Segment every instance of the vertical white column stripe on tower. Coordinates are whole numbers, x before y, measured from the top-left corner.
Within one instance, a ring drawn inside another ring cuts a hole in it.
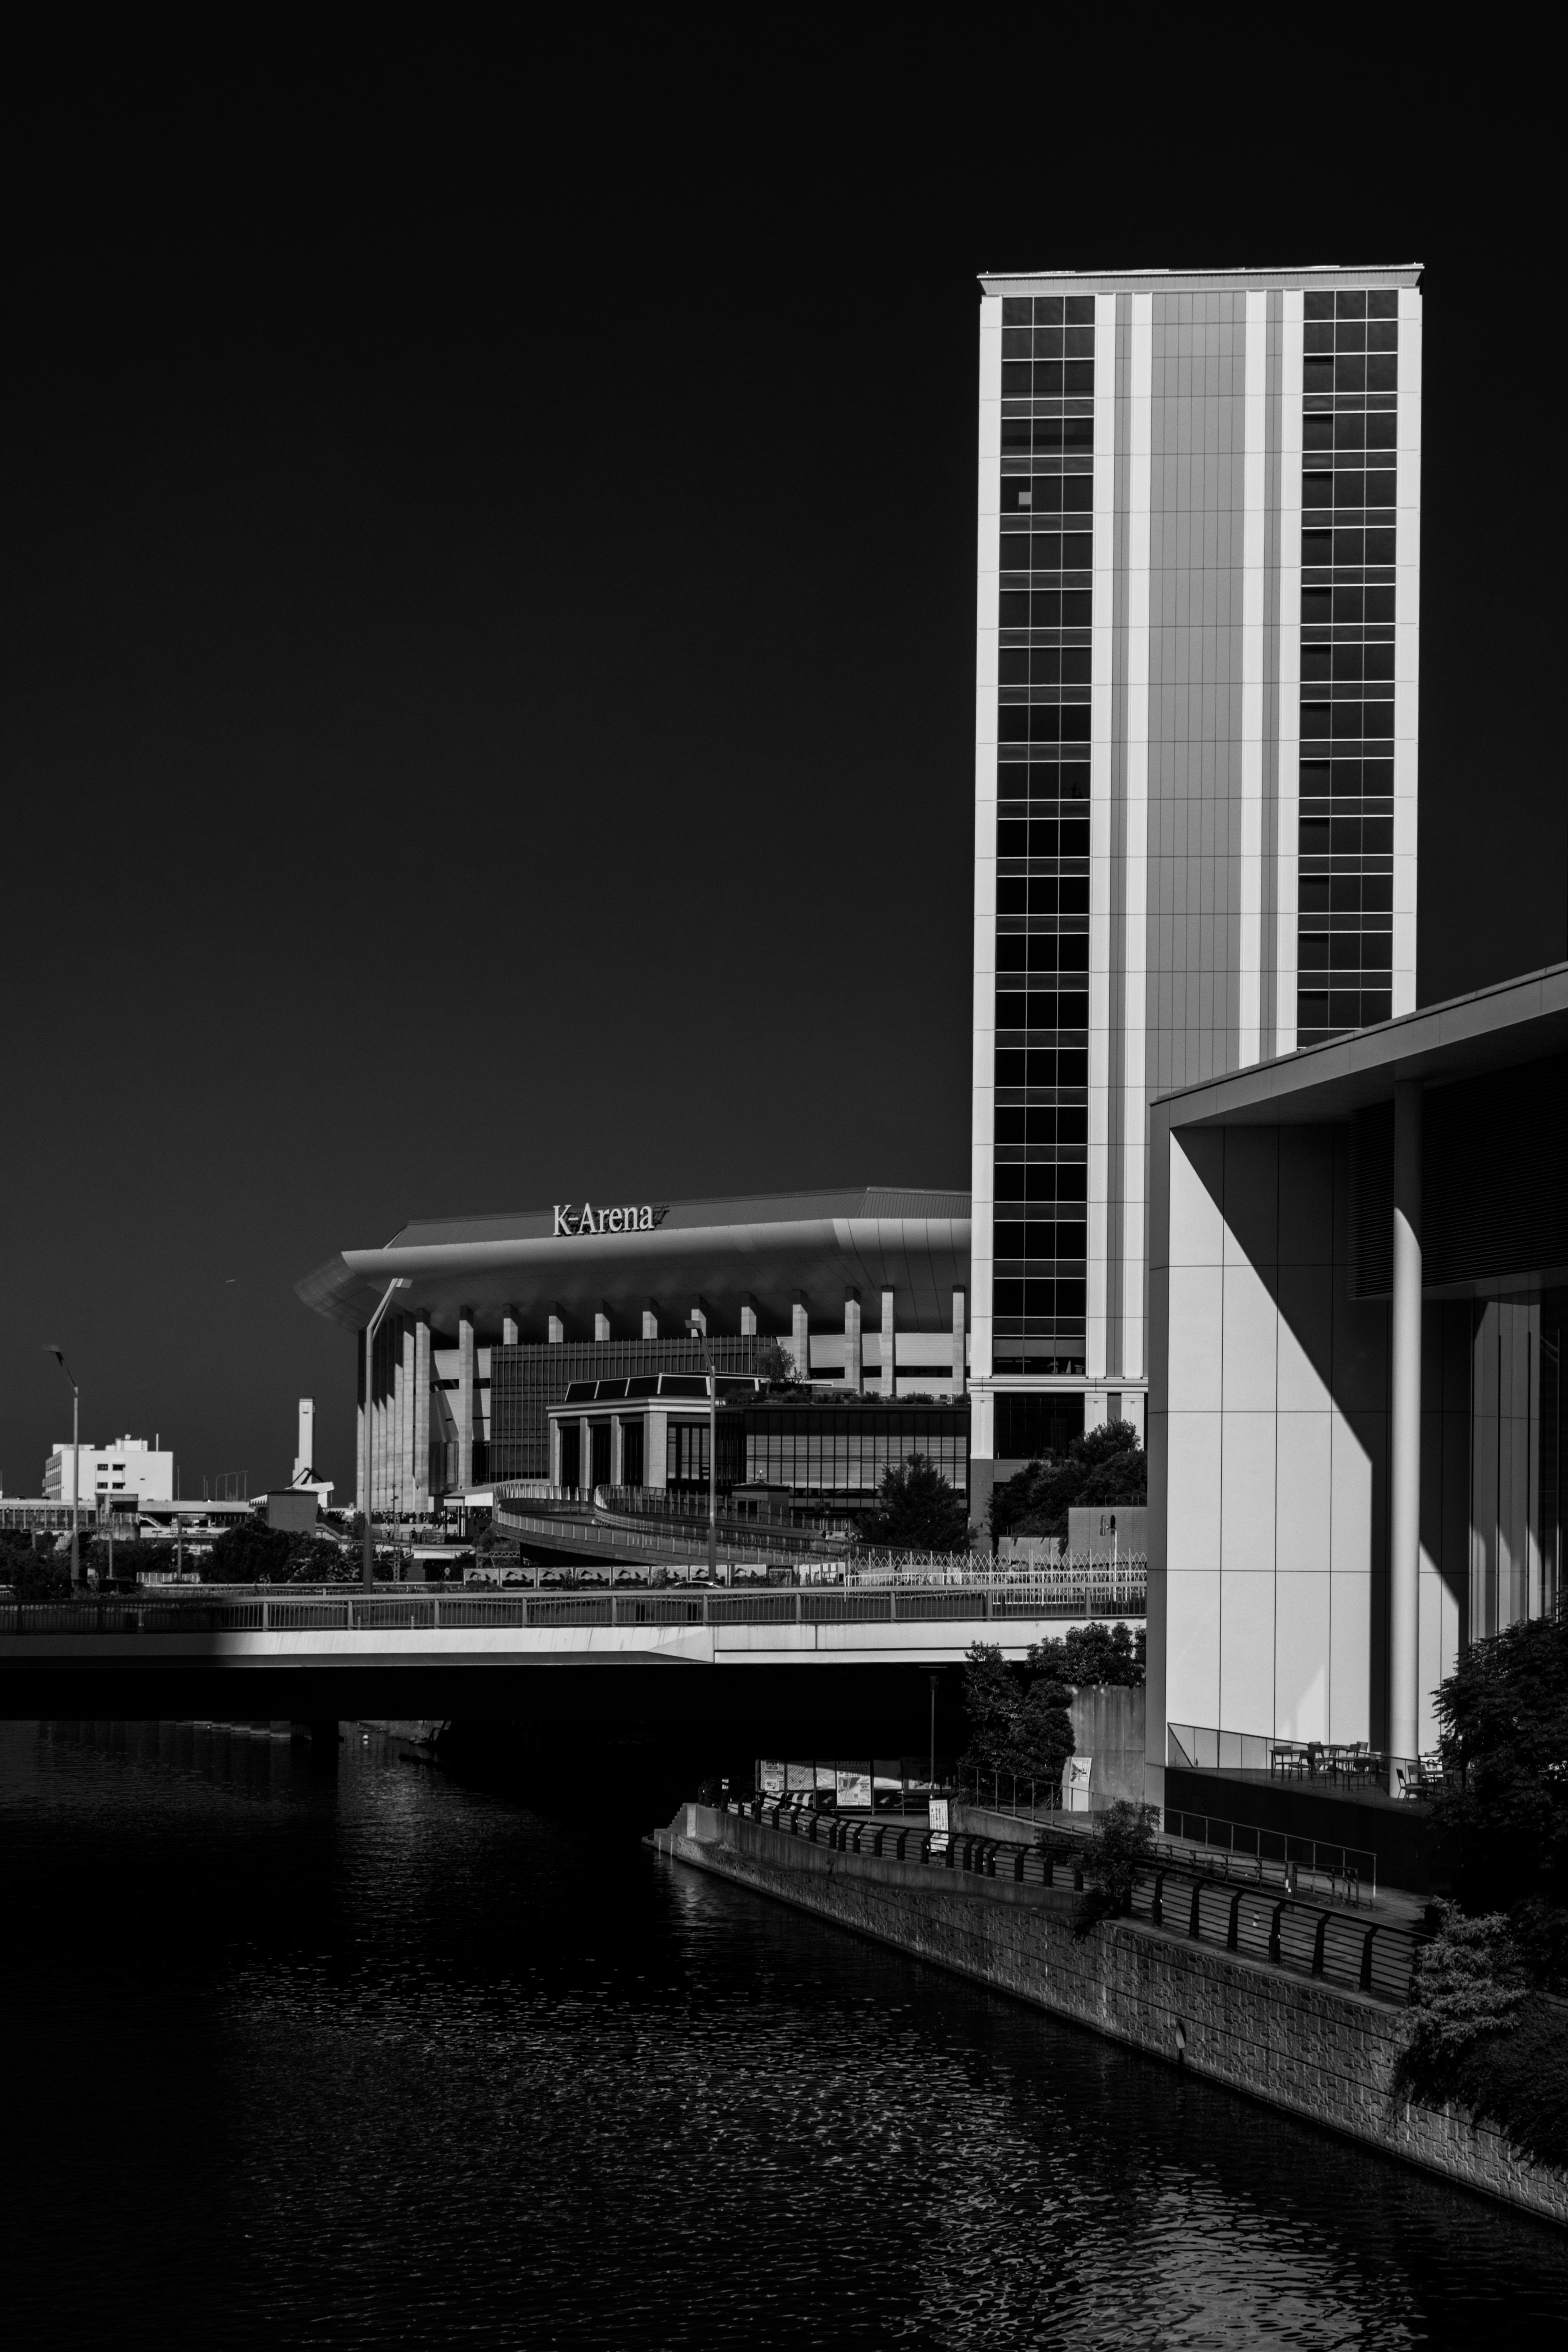
[[[1242,620],[1241,784],[1238,892],[1238,1063],[1244,1067],[1261,1059],[1263,859],[1263,716],[1267,389],[1267,292],[1248,289],[1245,298]]]
[[[994,1225],[996,803],[1002,299],[987,296],[981,303],[980,360],[975,781],[975,846],[972,1159],[971,1376],[988,1379],[992,1370]]]
[[[1417,839],[1420,517],[1422,322],[1420,289],[1405,287],[1399,295],[1397,434],[1393,942],[1392,1011],[1395,1017],[1416,1009]]]
[[[1145,1364],[1144,1294],[1146,1170],[1148,834],[1151,548],[1152,296],[1134,293],[1131,302],[1127,569],[1125,615],[1126,741],[1124,952],[1122,1068],[1122,1338],[1121,1371],[1129,1378],[1141,1378]]]
[[[1095,297],[1094,509],[1091,636],[1090,831],[1086,1370],[1090,1378],[1103,1377],[1107,1366],[1111,856],[1112,649],[1115,530],[1115,295]]]
[[[1281,1054],[1296,1051],[1298,957],[1303,336],[1304,295],[1299,289],[1282,294],[1280,388],[1280,472],[1278,677],[1279,737],[1277,790],[1275,930],[1277,945],[1275,1052]]]

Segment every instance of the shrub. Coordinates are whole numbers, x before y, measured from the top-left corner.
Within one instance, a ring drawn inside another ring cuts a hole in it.
[[[1101,1920],[1129,1915],[1137,1873],[1146,1864],[1153,1845],[1153,1808],[1119,1799],[1096,1822],[1081,1850],[1081,1868],[1086,1890],[1074,1919],[1074,1936],[1084,1937]]]
[[[1434,1803],[1435,1826],[1453,1865],[1461,1907],[1474,1916],[1508,1908],[1514,1939],[1534,1981],[1543,1990],[1568,1990],[1568,1622],[1556,1617],[1518,1622],[1498,1635],[1472,1643],[1437,1693],[1443,1758],[1454,1777]]]

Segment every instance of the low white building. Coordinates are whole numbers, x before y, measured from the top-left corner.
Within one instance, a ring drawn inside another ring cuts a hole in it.
[[[172,1502],[174,1498],[174,1460],[173,1452],[161,1450],[155,1438],[151,1447],[143,1438],[125,1435],[108,1447],[83,1442],[79,1447],[80,1495],[74,1490],[74,1451],[69,1439],[58,1444],[46,1463],[43,1495],[49,1501],[91,1503],[114,1495],[134,1496],[143,1502]]]

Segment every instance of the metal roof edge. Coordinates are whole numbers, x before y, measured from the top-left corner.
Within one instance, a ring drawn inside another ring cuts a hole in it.
[[[1442,1054],[1445,1050],[1501,1039],[1532,1021],[1568,1015],[1568,961],[1563,961],[1320,1044],[1156,1096],[1150,1108],[1173,1115],[1179,1105],[1197,1107],[1203,1098],[1230,1096],[1237,1107],[1286,1099]]]
[[[1345,289],[1419,286],[1425,264],[1413,263],[1255,266],[1245,265],[1188,269],[1147,267],[1093,270],[982,271],[976,274],[981,287],[990,295],[1027,294],[1058,288],[1079,293],[1144,289],[1169,292],[1212,290],[1250,284],[1269,289],[1296,289],[1321,286],[1326,280]]]

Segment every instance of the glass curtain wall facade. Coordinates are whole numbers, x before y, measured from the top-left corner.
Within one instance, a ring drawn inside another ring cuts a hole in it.
[[[993,1369],[998,1372],[1082,1375],[1086,1365],[1089,920],[1095,341],[1093,296],[1008,297],[1002,301],[1002,419],[997,677],[994,1232]]]
[[[1303,1046],[1390,1017],[1393,1008],[1399,293],[1390,289],[1305,293],[1303,330],[1299,1044]]]
[[[1028,1417],[996,1410],[1003,1395],[1073,1391],[1090,1426],[1118,1414],[1140,1422],[1147,1381],[1149,1105],[1158,1097],[1415,1006],[1420,397],[1420,271],[1414,266],[1366,270],[1048,273],[983,280],[980,391],[972,1368],[977,1510]]]

